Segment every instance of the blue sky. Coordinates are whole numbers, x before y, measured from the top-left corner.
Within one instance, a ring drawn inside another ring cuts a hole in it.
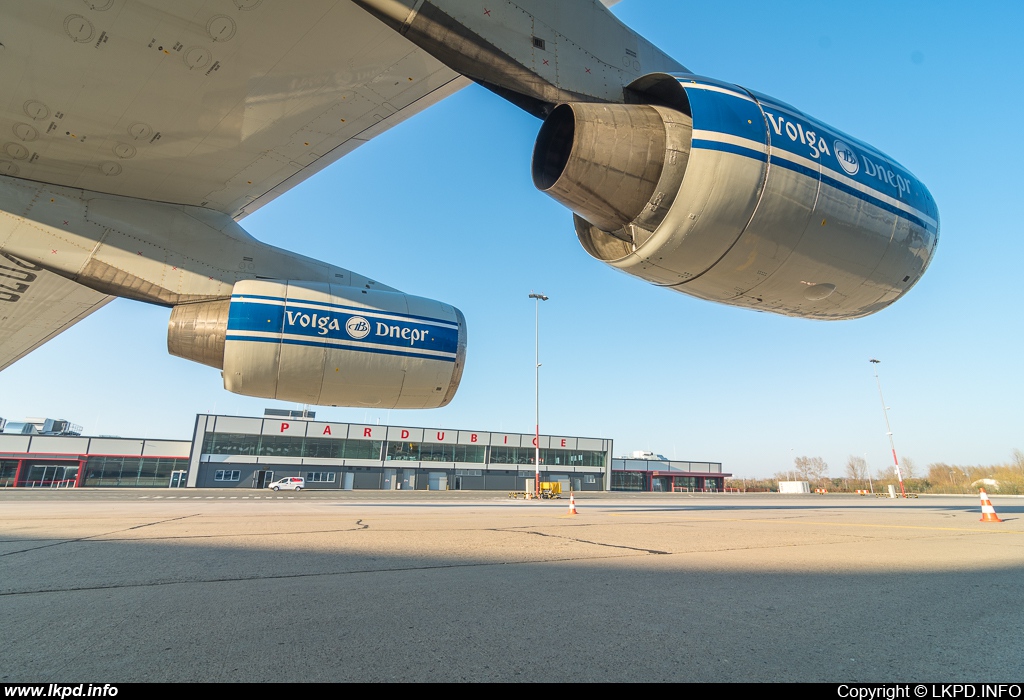
[[[541,432],[614,438],[617,453],[646,448],[675,458],[719,461],[736,476],[769,475],[790,465],[795,455],[822,456],[838,477],[849,455],[866,456],[873,470],[889,463],[887,436],[870,360],[876,356],[898,450],[921,466],[938,461],[969,464],[1002,462],[1024,444],[1020,271],[1024,255],[1020,212],[1024,151],[1016,128],[1021,111],[1023,4],[1003,2],[776,2],[624,0],[614,10],[624,21],[694,71],[770,94],[888,153],[926,183],[938,203],[942,227],[937,254],[922,281],[901,301],[870,318],[844,322],[815,322],[734,309],[655,288],[589,258],[574,237],[570,212],[533,189],[528,166],[540,122],[479,87],[473,86],[384,134],[242,222],[259,239],[355,270],[412,294],[439,299],[462,308],[469,323],[469,359],[460,391],[450,406],[430,412],[318,408],[318,417],[408,425],[532,432],[534,313],[531,289],[551,296],[541,309]],[[197,411],[260,416],[264,408],[291,405],[224,392],[218,371],[166,355],[166,309],[118,300],[0,374],[0,416],[15,420],[36,415],[72,419],[92,434],[190,438]]]

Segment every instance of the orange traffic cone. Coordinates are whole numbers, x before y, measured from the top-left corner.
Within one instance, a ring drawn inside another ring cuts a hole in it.
[[[1003,522],[997,515],[991,502],[984,489],[980,489],[980,497],[982,512],[981,522]]]
[[[574,496],[572,492],[570,492],[570,498],[568,515],[576,515],[578,514],[576,509]]]

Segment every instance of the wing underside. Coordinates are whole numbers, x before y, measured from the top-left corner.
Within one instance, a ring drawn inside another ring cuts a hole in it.
[[[115,298],[92,290],[62,277],[10,256],[0,254],[0,371]]]
[[[373,137],[464,86],[467,81],[347,0],[311,0],[307,2],[140,0],[38,0],[6,4],[2,11],[4,69],[0,73],[0,174],[99,192],[216,209],[239,219]]]

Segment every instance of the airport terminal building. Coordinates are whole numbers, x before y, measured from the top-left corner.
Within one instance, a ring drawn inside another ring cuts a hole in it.
[[[66,435],[12,434],[0,434],[0,487],[46,488],[103,487],[163,487],[184,485],[189,461],[191,443],[187,441],[140,439]]]
[[[723,472],[722,463],[681,461],[662,459],[646,459],[618,458],[612,460],[610,490],[617,491],[674,492],[722,492],[725,488],[725,478],[732,475]]]
[[[162,440],[39,434],[0,434],[0,487],[31,488],[122,487],[262,488],[283,477],[304,477],[306,489],[439,490],[480,490],[519,491],[532,490],[536,450],[535,435],[471,430],[354,424],[315,420],[315,413],[269,410],[263,418],[198,414],[192,440]],[[612,459],[613,440],[573,436],[540,435],[540,480],[560,483],[563,491],[723,491],[725,474],[720,463]]]
[[[157,440],[69,435],[0,434],[0,487],[44,488],[105,487],[155,487],[262,488],[281,477],[303,476],[309,489],[460,490],[526,490],[535,477],[535,435],[455,429],[352,424],[312,420],[314,414],[286,411],[270,411],[262,418],[202,414],[196,417],[193,440]],[[609,489],[612,439],[543,435],[539,437],[541,481],[559,481],[565,490],[600,491]]]
[[[423,428],[324,422],[286,417],[247,418],[226,416],[200,415],[197,420],[188,473],[187,486],[260,488],[271,481],[288,476],[304,477],[308,488],[408,490],[525,490],[534,478],[535,435],[440,428]],[[540,440],[541,481],[560,481],[566,490],[595,491],[608,490],[612,447],[611,439],[541,435]]]

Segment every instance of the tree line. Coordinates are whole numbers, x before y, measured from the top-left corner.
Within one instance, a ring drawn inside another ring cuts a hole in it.
[[[1007,463],[988,465],[959,465],[937,462],[922,468],[911,458],[905,457],[899,461],[906,490],[919,493],[977,493],[981,487],[993,493],[1012,494],[1024,494],[1024,452],[1016,448]],[[759,479],[728,479],[726,488],[750,491],[778,491],[778,481],[807,481],[812,489],[822,488],[834,492],[855,492],[859,490],[887,491],[889,484],[899,488],[895,468],[890,464],[872,473],[864,457],[849,455],[841,477],[830,476],[828,463],[821,457],[800,456],[795,458],[792,469],[775,473],[772,477]]]

